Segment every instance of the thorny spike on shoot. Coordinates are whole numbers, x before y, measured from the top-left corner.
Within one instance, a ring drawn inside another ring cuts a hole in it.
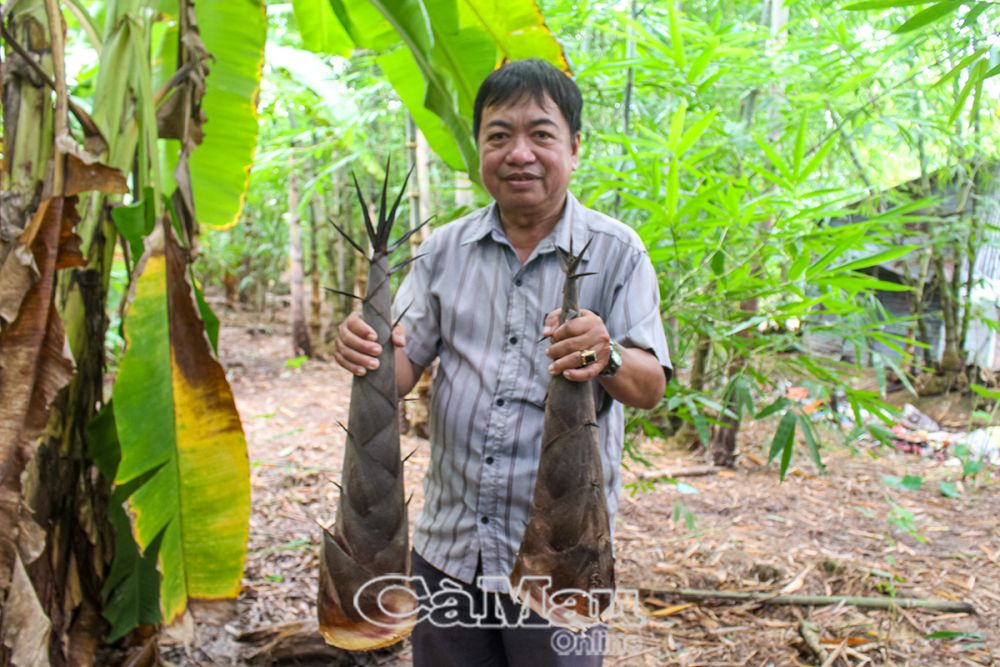
[[[412,301],[411,303],[407,305],[396,319],[393,324],[392,329],[394,329],[400,322],[412,305]]]
[[[331,218],[327,221],[334,226],[337,231],[341,234],[358,253],[367,258],[367,254],[365,250],[362,249],[360,245],[335,222]]]
[[[421,254],[410,257],[398,263],[389,269],[389,273],[390,275],[394,274],[419,259],[426,255]]]
[[[333,288],[324,286],[323,289],[333,293],[354,299],[362,301],[364,300],[364,298],[349,292],[347,292]]]
[[[372,222],[366,201],[365,200],[356,176],[352,171],[352,176],[357,196],[360,201],[365,223],[369,237],[373,242],[376,237],[375,229]],[[361,255],[367,255],[363,250]]]
[[[388,244],[389,231],[395,219],[398,207],[406,191],[406,187],[415,167],[412,165],[404,180],[403,186],[401,187],[399,192],[386,221],[384,232],[380,229],[380,242],[382,248],[387,248]],[[387,175],[388,173],[388,161],[387,163]],[[383,188],[383,199],[385,191]],[[383,200],[383,209],[384,207],[384,198]]]
[[[387,211],[387,192],[391,163],[391,158],[387,157],[385,172],[385,178],[382,185],[379,212],[378,227],[376,233],[380,239],[382,231],[387,219],[386,215]],[[375,242],[375,236],[373,236],[371,241]]]
[[[437,217],[436,215],[430,217],[406,232],[388,248],[388,254],[391,254],[409,240],[410,237]]]

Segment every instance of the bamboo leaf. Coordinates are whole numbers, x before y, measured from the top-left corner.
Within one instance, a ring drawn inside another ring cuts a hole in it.
[[[712,60],[712,58],[718,45],[718,40],[716,39],[702,50],[701,54],[695,59],[687,73],[687,78],[690,83],[694,84],[704,71],[707,66]]]
[[[702,443],[707,445],[711,439],[708,423],[704,416],[698,408],[694,401],[690,398],[686,398],[685,403],[688,409],[694,425]]]
[[[189,160],[192,191],[199,224],[220,229],[231,227],[238,221],[249,182],[249,170],[256,148],[258,127],[256,107],[264,58],[264,44],[267,24],[264,3],[260,0],[230,0],[195,3],[195,9],[201,37],[207,50],[214,56],[206,82],[206,92],[202,102],[202,108],[209,121],[205,126],[204,142],[192,153]]]
[[[801,412],[796,415],[809,451],[811,456],[819,471],[821,472],[825,471],[825,466],[822,461],[817,441],[814,425],[807,414]]]
[[[684,155],[712,123],[716,115],[716,111],[714,109],[707,114],[703,116],[690,127],[684,134],[676,148],[677,155]]]
[[[759,420],[769,416],[775,413],[789,405],[788,399],[783,396],[781,396],[754,416],[754,420]]]
[[[968,27],[974,23],[982,13],[988,9],[991,3],[989,2],[976,2],[966,15],[963,23],[963,27]]]
[[[686,60],[683,39],[679,26],[678,15],[677,17],[678,10],[675,2],[671,0],[668,3],[669,23],[670,37],[675,65],[680,69],[686,68]]]
[[[950,124],[954,123],[964,108],[965,103],[977,82],[982,68],[987,63],[981,60],[970,73],[964,85],[957,96],[955,104],[947,122]]]
[[[795,146],[793,156],[792,172],[795,176],[796,180],[800,182],[804,179],[801,175],[800,170],[805,152],[806,124],[806,119],[804,115],[800,120],[797,129]]]
[[[788,280],[792,282],[799,280],[802,276],[809,263],[811,256],[807,250],[801,249],[795,257],[788,271]]]
[[[668,149],[676,153],[682,136],[687,106],[687,100],[682,100],[671,117],[667,142]]]
[[[828,271],[831,273],[854,271],[878,265],[892,261],[908,254],[920,246],[912,245],[904,245],[890,248],[878,253],[851,261],[844,264],[833,267]]]
[[[675,218],[679,199],[679,163],[676,152],[671,154],[667,184],[667,193],[665,205],[666,211],[672,220]]]
[[[161,574],[160,604],[164,622],[170,623],[185,609],[189,598],[218,599],[238,595],[246,552],[249,516],[249,467],[244,436],[225,373],[213,355],[186,278],[186,259],[173,237],[170,221],[161,219],[150,238],[147,253],[137,272],[134,296],[126,312],[124,324],[126,348],[112,392],[122,456],[114,483],[121,485],[144,479],[127,500],[136,542],[143,551],[159,544],[158,567]]]
[[[933,84],[930,88],[935,88],[955,77],[959,72],[963,71],[990,49],[985,47],[977,50],[964,58],[955,66]]]
[[[953,12],[962,5],[964,0],[948,0],[938,3],[917,13],[894,31],[897,35],[912,31],[936,21]]]
[[[880,9],[928,4],[928,0],[869,0],[845,6],[843,9],[849,11],[855,11],[875,9]]]
[[[983,74],[988,63],[984,60],[976,64],[969,76],[975,77],[975,87],[973,97],[972,107],[970,115],[970,124],[976,117],[979,110],[981,97],[985,78]]]
[[[779,471],[779,476],[783,481],[791,459],[797,420],[796,414],[793,409],[789,409],[784,414],[775,432],[769,451],[768,463],[772,462],[780,452],[781,460]]]
[[[790,182],[794,180],[793,174],[791,172],[786,161],[781,157],[770,143],[760,136],[755,134],[754,139],[757,144],[773,164],[783,178]]]
[[[835,137],[830,137],[807,163],[799,174],[799,179],[804,182],[820,165],[835,145]]]

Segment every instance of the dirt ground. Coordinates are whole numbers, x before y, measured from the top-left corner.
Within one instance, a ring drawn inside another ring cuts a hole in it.
[[[765,465],[769,430],[741,432],[742,456],[736,470],[651,484],[639,479],[649,469],[631,462],[616,529],[617,582],[621,590],[637,590],[636,601],[611,623],[605,665],[695,666],[878,665],[1000,665],[1000,470],[988,467],[973,480],[960,481],[959,471],[941,461],[874,447],[851,451],[835,445],[823,450],[827,471],[821,475],[807,458],[797,454],[787,479],[780,483],[776,469]],[[281,325],[243,323],[230,317],[221,332],[220,349],[246,430],[252,474],[252,509],[249,550],[242,594],[234,604],[200,608],[160,639],[162,662],[172,666],[268,663],[267,644],[237,641],[250,630],[314,618],[321,526],[333,523],[344,438],[338,422],[346,422],[350,377],[332,362],[289,363],[291,344]],[[870,609],[847,605],[813,606],[686,600],[665,592],[681,588],[808,595],[923,598],[971,603],[975,613],[904,609]],[[427,441],[404,435],[403,452],[416,451],[406,464],[406,485],[413,493],[411,520],[422,505],[421,478],[429,457]],[[636,443],[654,469],[676,470],[705,464],[697,455],[669,450],[660,442]],[[287,664],[354,664],[400,666],[412,664],[406,647],[376,655],[342,656]],[[884,476],[920,476],[923,485],[913,491],[886,483]],[[959,498],[948,498],[938,490],[940,481],[958,481]]]

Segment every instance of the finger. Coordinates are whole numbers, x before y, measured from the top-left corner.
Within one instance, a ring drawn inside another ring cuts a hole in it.
[[[342,328],[346,328],[360,338],[367,340],[373,341],[377,340],[377,334],[373,328],[367,323],[363,319],[358,313],[354,312],[347,317],[341,325]]]
[[[558,327],[552,334],[552,340],[559,341],[567,338],[585,335],[591,331],[597,332],[598,338],[602,334],[607,334],[606,329],[602,320],[592,312],[584,310],[579,316],[566,322]]]
[[[376,355],[371,355],[357,349],[352,348],[344,344],[342,340],[338,338],[334,344],[334,355],[335,359],[342,367],[356,375],[360,376],[364,375],[366,371],[376,369],[379,365],[379,360]]]
[[[580,351],[573,351],[565,355],[556,358],[550,365],[549,370],[550,374],[559,374],[571,370],[586,368],[600,363],[595,361],[585,366],[581,366],[582,356]]]
[[[562,372],[563,377],[570,381],[579,382],[584,382],[589,381],[597,377],[600,371],[596,369],[597,364],[592,364],[587,367],[567,370]]]
[[[546,352],[550,359],[556,359],[585,350],[593,350],[600,358],[610,356],[610,337],[602,327],[587,329],[571,337],[559,339],[557,334],[552,337],[552,342]]]
[[[338,365],[354,375],[360,377],[364,376],[368,370],[364,365],[351,361],[335,346],[333,352],[333,356],[335,361]]]
[[[376,333],[370,326],[358,317],[352,322],[350,317],[339,326],[336,342],[341,349],[354,351],[374,357],[380,356],[382,349],[376,341]]]
[[[590,349],[588,346],[588,339],[581,337],[574,337],[561,340],[557,342],[552,342],[546,351],[546,355],[551,359],[558,360],[568,356],[577,355],[581,350]]]
[[[397,325],[392,332],[392,341],[394,346],[398,348],[403,348],[406,344],[406,335],[404,325]]]
[[[559,320],[561,313],[561,308],[550,312],[546,316],[543,321],[543,325],[542,336],[545,337],[551,336],[558,326]]]

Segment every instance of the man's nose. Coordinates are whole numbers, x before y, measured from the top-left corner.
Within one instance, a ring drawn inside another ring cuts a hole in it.
[[[534,161],[535,157],[529,137],[519,134],[514,137],[513,142],[507,155],[507,161],[516,164],[521,164]]]

